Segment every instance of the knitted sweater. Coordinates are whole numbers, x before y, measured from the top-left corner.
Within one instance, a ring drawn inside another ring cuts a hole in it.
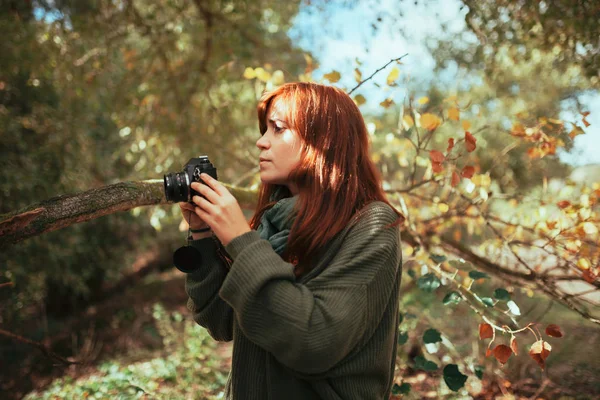
[[[186,276],[186,291],[189,297],[188,305],[197,323],[206,328],[214,340],[233,341],[232,367],[227,386],[226,397],[233,400],[389,399],[395,364],[397,336],[399,289],[401,277],[401,258],[399,229],[386,227],[397,219],[395,212],[384,202],[372,202],[357,213],[353,221],[323,248],[311,271],[296,280],[292,266],[275,253],[268,241],[260,238],[256,231],[250,231],[234,239],[224,248],[234,261],[229,266],[219,255],[220,243],[212,238],[201,239],[191,243],[202,252],[203,261],[199,268]]]

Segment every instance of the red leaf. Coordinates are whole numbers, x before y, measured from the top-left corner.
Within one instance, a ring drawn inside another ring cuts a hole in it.
[[[493,351],[494,356],[501,364],[505,364],[510,356],[512,355],[512,351],[510,347],[506,346],[507,345],[500,344],[495,347]]]
[[[465,134],[465,142],[467,151],[470,152],[474,151],[476,148],[476,138],[474,138],[470,132],[466,131]]]
[[[595,274],[589,269],[585,270],[584,269],[583,276],[584,280],[588,282],[589,283],[594,283],[596,278]]]
[[[518,355],[518,348],[516,338],[513,336],[510,343],[511,350],[513,351],[515,355]]]
[[[545,333],[549,336],[558,338],[563,336],[563,334],[559,326],[555,324],[549,324],[546,328]]]
[[[460,183],[460,177],[456,171],[453,171],[451,183],[452,186],[454,187]]]
[[[481,340],[494,337],[493,336],[493,329],[491,325],[486,323],[483,323],[479,325],[479,336]]]
[[[440,163],[444,162],[445,158],[445,156],[440,151],[436,150],[431,150],[430,153],[430,158],[433,163]]]
[[[492,352],[489,347],[486,349],[486,353],[485,356],[487,357],[491,355],[492,353]]]
[[[474,175],[475,169],[473,166],[465,166],[462,171],[461,174],[464,178],[466,178],[470,179]]]
[[[550,345],[546,342],[542,340],[538,340],[532,345],[530,349],[529,354],[532,359],[538,363],[542,370],[545,368],[545,361],[549,355],[552,349]]]
[[[569,207],[572,204],[569,201],[565,200],[564,200],[557,203],[557,206],[562,209]]]
[[[449,138],[448,140],[448,144],[447,153],[450,153],[452,150],[454,146],[455,142],[454,143],[454,138]]]
[[[434,173],[439,173],[443,171],[443,167],[441,163],[433,162],[432,163],[432,169]]]

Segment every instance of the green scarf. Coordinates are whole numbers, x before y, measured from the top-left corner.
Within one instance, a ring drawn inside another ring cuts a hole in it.
[[[275,205],[263,213],[260,224],[257,229],[260,237],[270,242],[275,252],[281,256],[286,248],[291,227],[294,221],[295,214],[294,207],[297,200],[297,195],[279,200]]]

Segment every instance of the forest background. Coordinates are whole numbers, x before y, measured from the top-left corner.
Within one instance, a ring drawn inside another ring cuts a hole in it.
[[[312,81],[335,85],[349,91],[365,116],[371,139],[371,154],[382,173],[389,198],[408,218],[402,229],[404,261],[396,379],[392,395],[397,398],[597,398],[600,394],[600,363],[594,351],[600,343],[600,269],[598,200],[600,196],[600,5],[594,1],[521,1],[499,0],[378,1],[56,0],[1,0],[0,7],[0,147],[0,392],[3,398],[220,398],[229,368],[231,345],[215,343],[187,312],[182,273],[172,268],[171,253],[185,242],[186,229],[177,206],[158,200],[146,207],[133,197],[128,209],[49,232],[14,230],[10,224],[47,200],[130,181],[138,182],[177,172],[190,157],[206,153],[218,168],[220,180],[238,190],[258,188],[256,103],[262,92],[289,81]],[[90,204],[92,211],[102,210],[104,204]],[[245,202],[250,217],[253,204]]]

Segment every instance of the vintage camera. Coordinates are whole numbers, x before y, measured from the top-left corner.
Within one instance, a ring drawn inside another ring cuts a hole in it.
[[[199,182],[203,183],[200,177],[200,173],[206,173],[217,180],[217,170],[209,160],[207,156],[200,156],[195,158],[191,158],[183,167],[183,171],[178,173],[169,173],[164,176],[164,188],[166,200],[170,202],[187,202],[192,203],[193,196],[200,194],[193,190],[189,186],[194,182]]]

